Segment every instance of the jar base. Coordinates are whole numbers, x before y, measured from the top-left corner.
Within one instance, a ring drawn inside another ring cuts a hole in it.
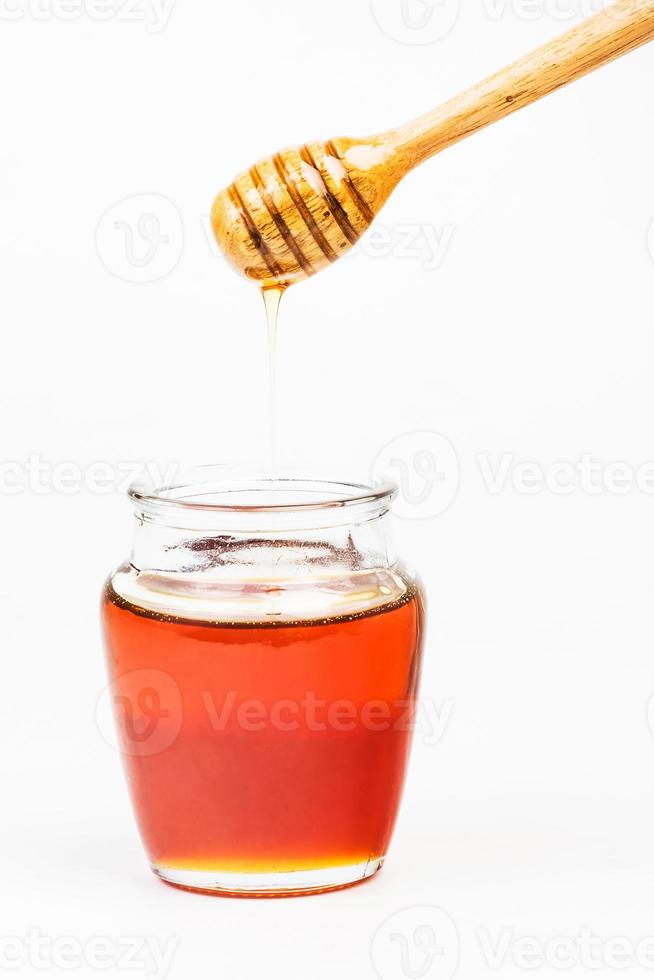
[[[273,873],[224,873],[219,870],[201,871],[152,865],[152,870],[165,883],[178,888],[199,893],[238,897],[266,898],[299,896],[338,890],[358,884],[374,876],[383,866],[384,856],[354,864],[301,871]]]

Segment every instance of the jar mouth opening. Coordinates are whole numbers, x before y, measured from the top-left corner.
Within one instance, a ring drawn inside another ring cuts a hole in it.
[[[296,515],[329,512],[332,519],[336,517],[334,511],[347,510],[347,517],[343,516],[344,523],[353,519],[352,510],[373,511],[380,515],[386,512],[398,492],[397,485],[389,481],[370,485],[363,483],[293,475],[281,476],[253,476],[235,473],[231,468],[218,465],[196,467],[176,474],[174,481],[163,484],[144,478],[137,479],[129,488],[128,495],[140,512],[165,517],[175,511],[198,517],[240,515],[247,518],[268,514],[289,517]]]

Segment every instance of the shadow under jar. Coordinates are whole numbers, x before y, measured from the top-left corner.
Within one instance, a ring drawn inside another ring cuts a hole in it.
[[[137,520],[131,559],[110,576],[103,595],[102,615],[115,715],[132,799],[144,845],[155,873],[168,883],[190,889],[220,893],[269,896],[322,891],[356,883],[376,873],[384,861],[398,811],[414,720],[423,631],[423,602],[418,584],[392,554],[386,523],[395,488],[300,480],[229,481],[218,466],[194,470],[174,487],[135,485],[129,490]]]

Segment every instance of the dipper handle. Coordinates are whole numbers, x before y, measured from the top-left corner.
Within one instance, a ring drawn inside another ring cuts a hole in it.
[[[618,0],[606,9],[432,111],[407,124],[382,135],[379,140],[394,147],[398,166],[406,172],[447,147],[642,45],[654,38],[654,0]]]

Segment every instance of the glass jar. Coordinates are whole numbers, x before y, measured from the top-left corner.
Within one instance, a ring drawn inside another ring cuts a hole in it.
[[[300,894],[342,887],[375,875],[385,859],[400,801],[413,725],[423,634],[423,601],[415,578],[394,558],[389,538],[388,513],[397,488],[302,480],[228,481],[220,467],[203,467],[189,473],[176,486],[134,485],[129,492],[136,518],[132,557],[109,577],[103,596],[102,617],[116,721],[133,804],[143,841],[154,872],[170,884],[194,890],[253,895]]]

